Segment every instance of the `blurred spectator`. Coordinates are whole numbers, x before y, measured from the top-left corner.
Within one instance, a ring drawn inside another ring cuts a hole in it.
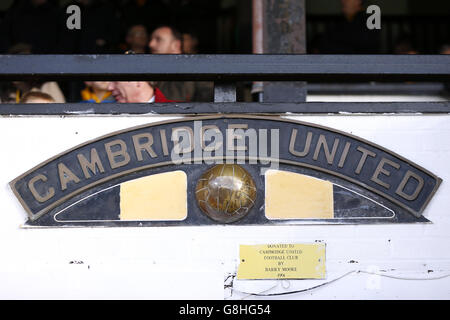
[[[149,38],[146,27],[143,25],[135,25],[130,27],[127,34],[126,38],[126,42],[129,50],[131,50],[135,53],[140,54],[148,53],[148,46]]]
[[[182,34],[178,30],[173,27],[169,26],[161,26],[156,29],[153,32],[150,39],[149,46],[151,53],[156,54],[182,54],[182,40],[183,42]]]
[[[333,28],[323,35],[318,46],[318,50],[323,54],[375,54],[379,52],[380,34],[379,30],[371,30],[367,28],[366,22],[368,17],[365,13],[362,0],[341,0],[341,9],[343,14],[341,19],[336,24]]]
[[[39,91],[48,94],[58,103],[65,103],[66,101],[64,95],[61,90],[57,82],[52,81],[50,82],[43,81],[38,79],[36,79],[29,81],[14,81],[11,86],[9,86],[10,91],[8,92],[9,98],[8,100],[18,103],[21,101],[22,96],[31,91]],[[24,43],[20,43],[8,49],[8,54],[32,54],[31,45]]]
[[[198,40],[197,36],[192,33],[183,33],[182,37],[183,39],[182,43],[183,47],[182,52],[188,54],[194,54],[198,53]]]
[[[0,83],[0,103],[4,104],[5,103],[16,103],[16,98],[14,94],[16,90],[12,82],[8,82],[4,81]]]
[[[0,51],[4,53],[12,46],[18,43],[26,43],[30,44],[34,53],[41,54],[56,53],[58,44],[60,20],[60,12],[57,7],[46,0],[18,0],[5,14],[4,19],[0,26]]]
[[[55,103],[55,100],[48,94],[38,91],[31,91],[24,95],[20,101],[20,103]]]
[[[414,48],[413,43],[410,36],[406,34],[402,34],[397,40],[394,49],[394,54],[418,54],[418,51]]]
[[[108,90],[110,90],[115,99],[120,103],[155,103],[173,102],[168,100],[160,90],[153,85],[155,84],[150,82],[136,81],[127,81],[129,82],[121,81],[117,81],[115,82],[110,82],[108,86]]]
[[[112,95],[111,91],[108,90],[109,82],[93,81],[91,82],[85,81],[86,88],[81,91],[82,102],[91,103],[110,103],[116,101]]]
[[[120,39],[120,25],[113,5],[105,0],[79,0],[69,3],[66,7],[73,4],[79,5],[81,11],[81,29],[70,30],[66,27],[65,20],[63,26],[63,32],[60,40],[60,49],[62,53],[81,54],[95,54],[118,53],[118,46]]]
[[[8,54],[31,54],[32,52],[32,47],[30,44],[26,43],[17,43],[9,48],[7,51]]]
[[[19,81],[13,82],[15,89],[16,89],[14,93],[15,97],[15,102],[19,103],[26,94],[30,92],[41,92],[45,93],[49,95],[53,98],[56,103],[65,103],[66,101],[64,96],[61,90],[56,82],[47,82],[41,81],[35,80],[37,81],[27,81],[29,82]]]
[[[450,46],[449,44],[445,44],[443,45],[442,45],[439,51],[439,54],[450,54]]]
[[[169,20],[169,9],[162,0],[132,0],[121,10],[124,30],[128,30],[131,26],[138,25],[144,25],[149,31],[155,29],[156,27],[165,23]]]
[[[195,90],[194,94],[193,101],[205,102],[209,102],[213,100],[214,92],[214,82],[196,81],[198,82],[194,82]],[[198,46],[199,42],[198,38],[194,32],[190,32],[188,33],[183,33],[182,37],[183,39],[182,43],[183,49],[183,53],[190,54],[198,54]]]
[[[191,101],[212,101],[213,93],[213,84],[209,82],[177,81],[160,81],[157,86],[169,99],[188,102]],[[183,42],[182,34],[172,26],[161,26],[154,30],[150,38],[149,47],[152,54],[182,54]]]
[[[170,26],[162,26],[154,30],[150,38],[149,47],[152,54],[182,54],[182,34],[174,28]],[[170,99],[180,101],[191,101],[194,96],[195,86],[194,82],[190,81],[159,81],[157,87]]]

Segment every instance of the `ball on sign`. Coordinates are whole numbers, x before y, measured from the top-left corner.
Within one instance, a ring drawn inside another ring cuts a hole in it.
[[[257,190],[254,182],[250,174],[242,166],[235,164],[219,164],[206,171],[198,180],[195,193],[198,205],[205,214],[214,220],[223,223],[229,223],[234,222],[244,217],[255,203]]]

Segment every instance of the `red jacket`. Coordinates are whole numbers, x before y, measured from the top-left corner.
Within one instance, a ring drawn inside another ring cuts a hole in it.
[[[163,103],[170,102],[174,102],[176,101],[170,100],[168,100],[164,95],[158,88],[154,88],[155,102],[156,103]]]

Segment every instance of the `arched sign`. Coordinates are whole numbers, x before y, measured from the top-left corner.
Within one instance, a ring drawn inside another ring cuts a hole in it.
[[[442,180],[425,169],[382,147],[346,133],[313,124],[271,117],[235,115],[194,117],[139,126],[110,134],[75,147],[40,164],[12,181],[10,186],[29,215],[28,226],[64,226],[103,225],[114,226],[203,225],[222,223],[245,224],[365,223],[427,222],[422,213]]]

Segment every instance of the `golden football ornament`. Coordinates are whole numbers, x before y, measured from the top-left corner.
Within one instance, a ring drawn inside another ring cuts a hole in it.
[[[242,218],[248,213],[255,202],[256,198],[256,186],[250,174],[242,166],[235,164],[220,164],[211,168],[202,175],[198,181],[195,192],[198,205],[205,214],[214,220],[223,223],[229,223],[234,222]]]

